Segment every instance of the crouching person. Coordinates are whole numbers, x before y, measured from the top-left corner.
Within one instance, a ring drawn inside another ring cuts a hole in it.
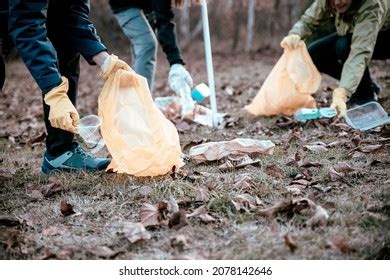
[[[343,116],[347,108],[347,100],[350,106],[364,104],[371,101],[375,101],[379,90],[378,85],[372,81],[368,67],[371,59],[381,60],[390,58],[390,16],[388,4],[388,0],[317,0],[309,7],[301,18],[293,27],[287,36],[281,41],[281,45],[293,48],[317,29],[321,24],[330,19],[334,19],[337,32],[313,42],[308,48],[312,59],[319,71],[327,74],[340,81],[339,87],[333,91],[332,107],[337,109],[339,116]]]

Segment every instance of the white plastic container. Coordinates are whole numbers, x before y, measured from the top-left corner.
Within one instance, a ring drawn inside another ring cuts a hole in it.
[[[365,104],[351,109],[346,111],[345,119],[347,124],[355,129],[361,130],[363,131],[368,130],[387,123],[390,123],[390,118],[386,112],[379,103],[375,102],[370,102]]]
[[[191,93],[192,99],[198,102],[201,102],[210,96],[211,92],[210,88],[204,83],[201,83],[194,88]]]
[[[78,131],[81,137],[85,143],[90,152],[94,154],[98,153],[105,145],[104,139],[102,137],[100,131],[101,120],[98,116],[94,115],[89,115],[80,119],[80,123],[78,129]]]

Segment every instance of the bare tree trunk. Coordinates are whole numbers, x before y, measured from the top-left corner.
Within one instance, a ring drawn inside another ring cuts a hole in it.
[[[200,18],[193,30],[190,33],[189,31],[189,36],[184,39],[182,44],[182,48],[185,49],[189,46],[192,40],[199,35],[202,31],[202,27],[203,27],[202,23],[202,19]]]
[[[240,31],[242,18],[241,15],[242,1],[234,1],[233,4],[234,24],[233,38],[232,45],[232,51],[235,51],[237,48],[240,37]]]
[[[249,0],[248,7],[248,12],[247,31],[246,48],[246,52],[250,52],[251,48],[252,50],[253,38],[253,32],[255,21],[255,8],[256,0]]]
[[[181,13],[180,20],[180,31],[183,37],[184,41],[189,41],[190,39],[190,9],[189,4],[188,6],[190,0],[185,0],[184,3]]]

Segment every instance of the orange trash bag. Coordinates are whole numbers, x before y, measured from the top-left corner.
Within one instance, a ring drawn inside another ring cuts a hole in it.
[[[181,154],[181,150],[178,133],[174,125],[168,120],[164,116],[153,101],[145,78],[132,71],[119,70],[109,76],[105,83],[99,98],[99,115],[102,119],[101,132],[107,147],[113,158],[111,163],[107,168],[119,173],[127,173],[136,176],[154,176],[163,175],[171,171],[174,166],[178,168],[184,165],[180,158]]]
[[[261,115],[265,116],[280,115],[293,115],[299,108],[316,108],[316,103],[314,99],[311,95],[317,91],[321,82],[321,76],[312,61],[304,42],[301,42],[299,46],[295,49],[285,48],[283,54],[265,81],[260,90],[255,97],[250,105],[245,106],[245,109],[254,115],[260,116]]]

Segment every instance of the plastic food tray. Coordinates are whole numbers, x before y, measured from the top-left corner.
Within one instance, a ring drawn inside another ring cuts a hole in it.
[[[364,131],[390,122],[390,118],[386,112],[379,103],[375,102],[370,102],[363,105],[347,110],[345,117],[346,123],[350,126],[356,129]]]

